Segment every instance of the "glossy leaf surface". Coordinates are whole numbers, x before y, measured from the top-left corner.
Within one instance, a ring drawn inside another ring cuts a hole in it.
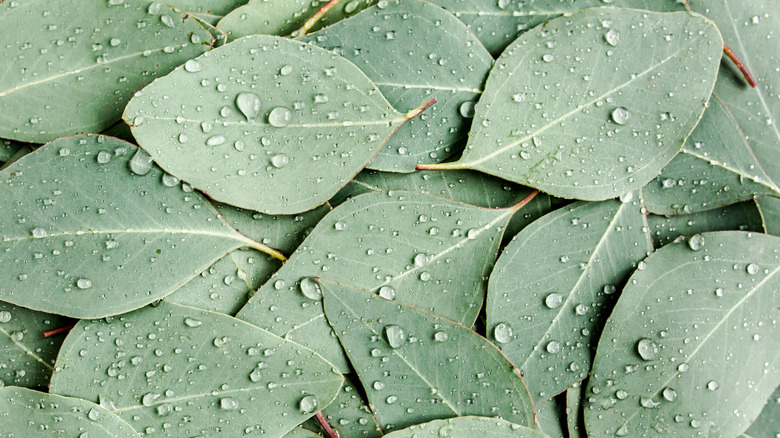
[[[596,8],[555,19],[522,35],[497,60],[488,78],[483,95],[476,107],[473,125],[464,154],[456,163],[420,167],[426,169],[469,168],[542,190],[554,196],[590,200],[604,200],[638,189],[653,178],[674,156],[698,121],[711,94],[722,50],[722,40],[716,27],[703,17],[686,13],[665,14],[613,8]],[[568,43],[550,48],[560,38],[565,38]],[[688,79],[683,83],[679,79],[683,74]]]
[[[756,200],[767,233],[777,236],[780,236],[780,200],[773,198],[760,198]]]
[[[260,244],[245,237],[228,226],[201,195],[185,192],[156,167],[133,145],[110,137],[94,136],[76,136],[56,140],[25,157],[0,173],[0,205],[15,205],[0,209],[0,263],[11,279],[0,283],[0,299],[28,308],[80,318],[95,318],[126,312],[140,307],[165,296],[232,250],[247,245],[258,248]]]
[[[557,210],[538,219],[515,236],[500,256],[490,277],[486,309],[488,336],[523,373],[532,396],[538,401],[546,400],[587,376],[601,326],[609,314],[620,286],[636,266],[652,249],[640,200],[638,195],[624,203],[617,200],[598,202],[578,202]]]
[[[566,406],[560,404],[556,399],[552,399],[545,402],[535,404],[537,427],[538,430],[551,438],[563,438],[567,436],[565,431],[566,413]]]
[[[731,231],[704,234],[665,246],[649,257],[631,277],[605,327],[599,343],[587,391],[585,421],[589,438],[636,435],[646,437],[703,435],[714,436],[736,436],[745,431],[763,406],[758,400],[766,400],[780,382],[780,340],[777,313],[780,302],[780,238],[762,234]]]
[[[130,423],[135,429],[168,437],[224,434],[237,437],[249,432],[259,436],[280,437],[334,399],[343,381],[332,365],[313,352],[232,317],[162,301],[157,307],[149,307],[105,321],[80,321],[67,337],[57,362],[50,389],[54,393],[97,401]]]
[[[161,4],[144,1],[95,1],[65,0],[53,2],[33,0],[29,1],[7,1],[0,4],[0,23],[6,35],[3,45],[7,63],[15,68],[4,68],[0,74],[0,137],[42,143],[70,134],[102,131],[119,119],[123,108],[137,90],[185,61],[210,49],[212,37],[199,21]]]
[[[470,415],[497,416],[519,424],[535,427],[533,403],[521,377],[515,368],[497,348],[467,327],[408,305],[383,298],[370,292],[342,284],[323,280],[319,282],[323,294],[324,308],[328,321],[334,329],[365,389],[371,407],[384,430],[389,431],[436,419]]]
[[[757,419],[753,422],[749,429],[740,436],[740,438],[776,438],[780,431],[780,387],[778,387],[768,400]]]
[[[283,38],[256,35],[244,38],[216,49],[188,62],[135,95],[123,115],[139,143],[163,169],[205,192],[215,200],[239,207],[271,214],[292,214],[312,209],[324,203],[368,162],[405,118],[394,110],[368,78],[349,61],[317,47]],[[275,87],[260,87],[265,83],[275,83]],[[186,88],[188,93],[177,93]]]
[[[454,438],[471,438],[475,437],[496,438],[547,438],[547,435],[535,430],[495,418],[467,416],[443,420],[437,420],[414,426],[388,434],[387,438],[438,438],[443,436]]]
[[[342,436],[348,436],[352,438],[381,438],[382,433],[371,411],[363,400],[359,391],[353,382],[347,378],[333,403],[323,409],[322,413],[326,421]],[[315,432],[320,436],[327,437],[327,433],[315,418],[306,421],[301,427],[310,431]]]
[[[166,4],[170,5],[207,22],[214,25],[222,18],[233,10],[247,3],[247,0],[168,0]]]

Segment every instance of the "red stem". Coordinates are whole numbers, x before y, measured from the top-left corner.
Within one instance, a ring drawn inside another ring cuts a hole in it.
[[[734,63],[743,75],[748,83],[754,89],[757,85],[756,81],[742,61],[739,58],[732,50],[730,47],[724,44],[724,52]]]
[[[74,327],[75,327],[75,323],[74,325],[65,326],[47,331],[43,332],[44,337],[49,337],[68,332]]]
[[[319,423],[326,433],[329,438],[340,438],[338,434],[335,431],[329,424],[321,412],[316,412],[315,417]]]

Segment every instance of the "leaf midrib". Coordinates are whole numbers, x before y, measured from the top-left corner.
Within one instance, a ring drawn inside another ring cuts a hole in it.
[[[238,241],[247,244],[252,240],[237,233],[220,233],[211,231],[183,229],[172,229],[168,228],[154,229],[149,229],[120,229],[68,231],[48,234],[40,238],[29,235],[11,238],[3,238],[0,243],[5,243],[32,240],[39,240],[43,241],[50,238],[55,238],[73,236],[81,237],[108,234],[173,234],[194,235],[214,237],[225,238]]]
[[[29,349],[23,344],[14,340],[10,333],[9,333],[0,326],[0,332],[6,336],[15,344],[28,355],[33,357],[35,360],[43,365],[48,369],[52,371],[54,370],[54,367],[48,363]]]

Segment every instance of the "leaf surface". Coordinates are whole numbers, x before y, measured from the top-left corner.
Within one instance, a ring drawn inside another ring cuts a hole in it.
[[[499,419],[486,417],[467,416],[443,420],[436,420],[426,423],[413,426],[385,435],[389,438],[438,438],[444,436],[454,438],[471,438],[475,437],[496,438],[547,438],[547,435],[535,430]]]
[[[358,438],[377,438],[382,437],[382,433],[372,413],[362,398],[353,382],[347,378],[333,403],[324,408],[322,413],[326,420],[333,429],[339,431],[341,437],[347,436]],[[300,427],[319,434],[318,436],[328,437],[327,434],[316,419],[312,418],[303,423]]]
[[[50,389],[54,393],[98,401],[139,430],[148,434],[155,431],[169,437],[224,434],[229,437],[251,433],[266,437],[280,437],[334,399],[343,381],[332,365],[313,352],[232,317],[162,301],[157,307],[149,307],[105,321],[80,321],[66,339],[57,362]]]
[[[370,292],[339,283],[321,280],[319,284],[322,290],[326,316],[343,346],[366,391],[370,406],[383,429],[389,431],[436,419],[473,415],[497,416],[516,423],[535,427],[533,403],[520,375],[514,367],[497,348],[467,327],[408,305],[383,298]]]
[[[538,424],[538,430],[551,438],[563,438],[567,436],[565,432],[566,412],[566,406],[562,406],[556,399],[552,399],[545,402],[535,404],[536,414],[536,420]]]
[[[235,9],[247,3],[247,0],[168,0],[166,4],[170,5],[198,18],[212,25],[216,25],[219,20]]]
[[[3,44],[5,60],[15,68],[4,68],[0,74],[0,137],[38,143],[50,141],[62,136],[87,132],[100,132],[118,120],[124,107],[137,90],[185,61],[210,49],[213,39],[209,32],[197,20],[161,4],[143,1],[95,1],[65,0],[53,2],[32,0],[20,2],[8,1],[0,3],[0,23],[7,37]]]
[[[0,392],[0,425],[3,436],[32,438],[58,436],[113,438],[138,438],[139,436],[126,422],[104,408],[84,400],[45,393],[19,387],[1,387]]]
[[[25,146],[23,143],[16,142],[11,140],[4,140],[0,140],[0,163],[7,161],[12,157],[21,149]]]
[[[780,200],[776,198],[760,198],[756,200],[763,221],[764,227],[767,233],[776,236],[780,236]]]
[[[389,136],[409,117],[397,113],[367,77],[349,61],[317,47],[283,38],[257,35],[243,38],[216,49],[188,62],[135,95],[125,111],[124,120],[131,124],[133,135],[162,168],[208,194],[215,200],[242,208],[273,214],[291,214],[310,210],[324,203],[355,175],[376,153]]]
[[[592,369],[584,411],[588,437],[639,436],[648,437],[701,435],[706,436],[736,436],[745,431],[762,408],[760,400],[766,400],[780,382],[780,340],[777,313],[780,303],[780,238],[756,233],[730,231],[702,234],[698,240],[679,240],[662,248],[647,258],[629,280],[604,328]]]
[[[755,420],[747,431],[740,435],[740,438],[776,438],[778,433],[780,433],[780,387],[778,387],[768,400],[757,419]]]
[[[378,87],[382,93],[395,108],[403,112],[410,111],[434,96],[438,101],[422,115],[399,129],[367,166],[372,169],[401,172],[413,172],[417,164],[438,163],[459,149],[458,145],[466,136],[474,103],[479,97],[493,59],[467,27],[451,14],[432,4],[416,0],[403,0],[374,6],[349,19],[330,26],[303,40],[340,54],[357,65]]]
[[[554,196],[590,200],[604,200],[638,189],[652,179],[672,159],[700,118],[713,87],[722,49],[722,41],[716,27],[702,16],[680,13],[665,14],[614,8],[596,8],[555,19],[522,35],[497,60],[488,78],[483,95],[476,107],[474,120],[465,151],[458,162],[418,167],[426,170],[462,168],[474,169],[541,190]]]
[[[76,136],[63,138],[36,150],[0,173],[0,205],[15,205],[0,210],[0,263],[11,279],[0,283],[0,299],[23,307],[80,318],[97,318],[129,311],[164,297],[232,250],[247,245],[261,250],[264,246],[245,237],[228,226],[203,196],[186,192],[148,160],[148,156],[130,143],[104,136]]]
[[[490,337],[522,372],[532,395],[536,401],[547,400],[587,376],[601,326],[608,315],[619,287],[635,267],[653,249],[638,195],[627,201],[578,202],[552,212],[535,221],[514,237],[501,254],[490,276],[486,306],[487,328]]]
[[[582,408],[583,394],[585,387],[585,382],[583,381],[571,386],[566,390],[565,395],[567,416],[568,438],[583,438],[587,437],[585,428]]]

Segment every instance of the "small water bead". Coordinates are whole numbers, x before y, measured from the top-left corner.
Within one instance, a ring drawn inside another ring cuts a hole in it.
[[[416,255],[415,254],[413,261],[414,265],[418,267],[420,267],[425,266],[428,262],[430,257],[426,254],[420,253]]]
[[[225,136],[221,135],[218,135],[210,137],[206,140],[206,145],[211,147],[218,146],[224,144],[227,140]]]
[[[346,14],[350,14],[356,11],[360,4],[360,0],[353,0],[349,2],[344,6],[344,13]]]
[[[675,390],[671,388],[667,387],[663,389],[662,394],[663,398],[670,402],[676,400],[677,396],[677,394]]]
[[[293,71],[293,67],[290,65],[285,65],[281,67],[279,73],[280,75],[285,76],[289,75]]]
[[[194,73],[197,72],[201,71],[202,67],[199,61],[192,59],[187,61],[184,65],[184,69],[188,72]]]
[[[138,149],[129,162],[129,169],[135,174],[141,176],[147,175],[151,171],[153,159],[148,153],[141,149]]]
[[[623,400],[627,398],[629,394],[628,393],[627,391],[623,390],[617,390],[615,394],[616,398],[620,400]]]
[[[588,310],[588,306],[584,304],[578,304],[575,308],[575,313],[578,315],[582,316],[586,314]]]
[[[180,180],[176,177],[172,175],[167,174],[163,174],[162,178],[162,182],[165,186],[169,187],[173,187],[179,184]]]
[[[642,359],[646,361],[650,361],[656,358],[660,350],[659,346],[652,340],[645,338],[641,338],[637,343],[637,352]]]
[[[438,342],[444,342],[448,340],[448,334],[442,331],[437,331],[434,335],[434,340]]]
[[[261,100],[259,96],[254,93],[248,92],[243,92],[238,94],[235,100],[235,103],[237,107],[247,120],[253,119],[259,114],[261,107]]]
[[[547,63],[553,62],[555,58],[554,55],[550,54],[546,54],[542,56],[542,60]]]
[[[183,143],[182,144],[187,142],[189,138],[188,137],[185,133],[180,133],[178,137],[178,139],[179,143]]]
[[[271,126],[276,127],[282,127],[286,126],[289,122],[291,118],[291,112],[288,108],[282,107],[277,107],[272,109],[268,116],[268,122]]]
[[[12,318],[12,314],[10,312],[6,311],[0,311],[0,323],[6,323],[10,322]]]
[[[93,408],[94,409],[90,409],[87,414],[88,419],[93,420],[91,421],[96,421],[100,419],[100,412],[97,410]]]
[[[41,238],[46,237],[47,233],[45,229],[40,227],[36,227],[31,230],[31,233],[34,238]]]
[[[91,288],[92,284],[91,280],[85,278],[81,278],[77,280],[76,285],[79,289],[85,290]]]
[[[24,336],[23,332],[19,331],[15,331],[11,333],[11,339],[16,342],[19,342],[23,340]]]
[[[719,387],[719,383],[713,380],[707,383],[707,388],[712,391],[714,391],[718,389]]]
[[[234,399],[230,398],[224,398],[220,400],[220,408],[226,410],[234,410],[238,408],[238,404]]]
[[[156,2],[152,2],[149,6],[147,10],[148,14],[155,15],[159,13],[162,7],[162,3]]]
[[[299,288],[302,294],[306,297],[313,300],[319,300],[322,296],[319,284],[315,281],[313,277],[306,277],[301,280],[299,284]]]
[[[688,245],[691,250],[696,251],[701,250],[705,245],[705,240],[704,236],[697,234],[692,236],[691,236],[688,241]]]
[[[462,117],[467,118],[473,118],[474,116],[474,111],[475,113],[474,106],[475,106],[473,101],[464,101],[459,107],[459,112]]]
[[[501,344],[505,344],[510,342],[514,339],[512,327],[507,323],[501,322],[494,327],[493,334],[495,340]]]
[[[394,288],[390,286],[381,286],[378,292],[379,296],[386,299],[391,300],[395,299],[396,295],[396,292]]]
[[[385,384],[383,382],[379,381],[375,381],[372,386],[376,390],[381,390],[385,388]]]
[[[202,325],[201,321],[190,317],[186,317],[184,320],[184,324],[188,327],[194,328]]]
[[[306,395],[300,400],[299,404],[299,408],[302,412],[306,414],[310,414],[316,412],[319,404],[317,397],[310,395]]]
[[[346,223],[341,221],[337,221],[334,225],[335,230],[340,231],[342,231],[346,229],[347,228],[347,224]]]
[[[557,293],[551,293],[545,297],[545,305],[549,308],[553,309],[558,307],[562,305],[563,301],[563,296]]]
[[[71,152],[69,148],[60,148],[58,152],[59,156],[63,157],[68,156],[69,156]]]
[[[630,112],[627,108],[623,107],[617,107],[612,111],[611,117],[614,122],[618,124],[623,125],[627,123],[631,116]]]
[[[101,151],[97,154],[96,161],[100,164],[105,164],[109,163],[112,157],[113,156],[109,153],[105,151]]]
[[[610,29],[605,35],[605,41],[610,45],[614,47],[617,47],[620,43],[620,34],[618,31],[614,29]]]
[[[146,406],[150,406],[153,405],[156,400],[161,396],[161,394],[153,393],[146,393],[142,398],[142,405]]]
[[[405,332],[400,326],[396,325],[388,325],[384,327],[384,331],[385,337],[390,347],[395,349],[401,347],[406,338]]]
[[[322,94],[316,94],[313,99],[314,103],[322,104],[327,103],[329,99],[328,98],[326,95]]]
[[[606,295],[610,295],[615,293],[617,289],[616,286],[612,285],[605,285],[603,289],[604,294]]]
[[[289,162],[289,157],[286,155],[281,153],[275,155],[271,157],[270,161],[272,166],[276,168],[282,168],[286,166]]]
[[[549,342],[546,346],[546,351],[551,354],[555,354],[561,351],[561,345],[558,341],[554,341],[554,340]]]
[[[747,273],[751,275],[755,275],[759,273],[760,269],[759,265],[758,265],[754,263],[750,263],[746,268]]]

